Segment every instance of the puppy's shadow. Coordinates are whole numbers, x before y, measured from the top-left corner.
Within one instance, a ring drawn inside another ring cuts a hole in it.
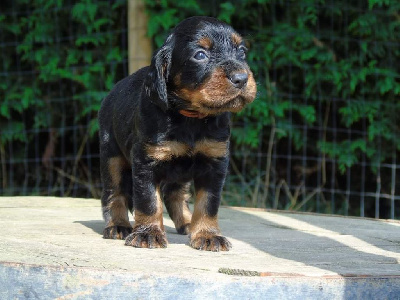
[[[189,244],[189,240],[187,235],[182,235],[177,233],[175,227],[165,226],[165,229],[167,237],[169,244],[184,244],[188,245]],[[99,238],[102,238],[104,227],[104,221],[100,220],[91,220],[89,221],[77,221],[73,222],[76,223],[81,224],[90,229],[97,234],[99,234]]]
[[[92,230],[96,233],[100,235],[103,235],[104,225],[104,221],[98,220],[91,220],[89,221],[74,221],[74,223],[77,223],[83,225],[88,228]]]

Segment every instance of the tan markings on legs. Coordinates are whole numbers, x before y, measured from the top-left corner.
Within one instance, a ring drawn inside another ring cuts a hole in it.
[[[121,157],[113,157],[109,159],[108,163],[109,173],[110,173],[113,187],[117,189],[118,191],[121,182],[122,176],[122,171],[130,167],[129,164],[125,158]]]
[[[110,199],[108,201],[108,208],[111,215],[111,219],[107,227],[116,226],[120,226],[131,227],[129,223],[128,210],[128,206],[127,199],[122,195],[120,195],[120,186],[122,178],[122,171],[129,168],[129,164],[124,157],[111,157],[108,162],[108,169],[110,173],[111,177],[112,185],[114,188],[114,193],[110,195]]]
[[[167,241],[163,224],[163,214],[162,216],[163,209],[160,192],[159,186],[157,186],[156,191],[156,212],[152,215],[147,215],[135,209],[135,225],[133,229],[131,234],[127,237],[125,241],[125,245],[130,246],[144,248],[163,248],[167,247],[168,242]]]
[[[216,216],[212,217],[207,215],[207,208],[208,194],[205,190],[201,190],[197,192],[195,204],[190,229],[191,237],[192,239],[197,237],[197,235],[206,232],[217,234],[219,233],[218,221]]]
[[[117,196],[111,196],[112,198],[108,205],[111,215],[111,219],[107,227],[114,226],[120,226],[131,227],[129,221],[128,212],[127,201],[125,197],[121,195]]]
[[[191,222],[192,215],[188,207],[187,202],[190,197],[190,195],[188,192],[190,184],[186,184],[181,188],[169,194],[167,199],[169,208],[171,210],[172,216],[173,221],[178,232],[182,234],[189,234],[189,226]]]
[[[109,203],[107,207],[110,213],[110,219],[105,228],[103,234],[104,238],[123,239],[131,232],[132,228],[129,221],[128,212],[127,200],[124,196],[120,195],[116,196],[111,194],[110,198]]]
[[[130,232],[131,226],[129,222],[128,209],[128,205],[126,197],[120,194],[120,186],[122,178],[122,172],[130,167],[128,163],[125,158],[121,157],[111,157],[108,162],[108,167],[111,178],[111,182],[114,192],[110,196],[108,200],[107,210],[109,211],[111,217],[109,221],[106,225],[105,234],[103,235],[107,238],[111,238],[124,239],[126,235]]]
[[[199,250],[214,251],[227,251],[231,248],[231,244],[225,237],[221,236],[218,225],[217,216],[211,217],[207,215],[207,202],[208,194],[206,191],[200,190],[197,194],[195,206],[190,229],[190,246],[194,248]]]
[[[170,160],[174,157],[176,157],[183,156],[187,154],[189,150],[189,146],[183,143],[182,143],[175,141],[166,141],[157,145],[153,145],[147,144],[146,147],[146,151],[148,156],[156,160],[161,161],[166,161]]]
[[[154,225],[158,226],[163,230],[164,230],[163,219],[163,206],[159,186],[157,186],[156,189],[156,212],[152,215],[147,215],[135,209],[135,227],[139,225]]]
[[[194,150],[194,153],[200,153],[208,157],[217,158],[221,157],[225,157],[228,153],[228,141],[224,141],[222,142],[206,139],[205,139],[196,143]]]

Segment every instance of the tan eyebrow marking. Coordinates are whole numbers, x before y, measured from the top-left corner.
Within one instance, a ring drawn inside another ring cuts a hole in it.
[[[243,41],[242,37],[238,34],[236,33],[232,33],[231,38],[233,42],[237,45],[240,45]]]
[[[198,42],[197,44],[206,49],[210,49],[212,45],[212,40],[210,38],[206,37],[202,37]]]

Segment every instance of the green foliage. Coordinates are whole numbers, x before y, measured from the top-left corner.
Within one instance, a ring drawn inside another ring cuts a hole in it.
[[[116,80],[117,64],[122,62],[126,54],[118,46],[117,36],[110,30],[118,18],[118,8],[125,4],[125,1],[100,1],[88,0],[76,1],[69,7],[67,1],[57,0],[41,1],[43,0],[25,1],[15,1],[0,17],[0,27],[4,35],[3,40],[18,41],[16,51],[14,47],[2,47],[3,74],[9,74],[3,78],[0,87],[2,98],[0,105],[0,125],[2,133],[0,142],[4,145],[7,141],[19,140],[24,141],[29,138],[26,134],[18,134],[20,128],[55,128],[64,126],[60,122],[76,122],[87,117],[91,120],[95,120],[101,101]],[[32,76],[20,76],[14,74],[26,70],[32,70]],[[69,113],[69,120],[65,121],[61,116]],[[92,135],[96,132],[94,124],[90,131]],[[13,129],[7,133],[8,126]]]
[[[85,186],[93,186],[93,180],[99,182],[98,170],[90,168],[90,161],[81,160],[82,154],[97,151],[98,143],[96,136],[98,129],[97,114],[102,100],[116,81],[122,78],[122,65],[126,63],[126,50],[120,48],[121,32],[126,26],[126,18],[120,18],[126,11],[126,0],[110,1],[84,0],[73,1],[57,0],[5,0],[0,5],[0,66],[1,70],[0,91],[0,192],[5,194],[26,193],[37,194],[45,189],[48,194],[68,195],[77,182],[90,182]],[[94,188],[89,188],[92,197],[98,196]],[[91,148],[84,149],[88,144]]]

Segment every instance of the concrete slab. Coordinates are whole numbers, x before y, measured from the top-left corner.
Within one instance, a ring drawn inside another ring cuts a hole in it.
[[[124,241],[102,239],[101,234],[104,225],[102,220],[99,200],[49,197],[0,197],[0,299],[50,298],[71,299],[88,298],[93,299],[118,298],[163,299],[201,299],[205,297],[226,299],[400,299],[400,222],[292,213],[240,208],[220,208],[220,228],[233,244],[232,251],[216,253],[194,250],[188,246],[188,237],[176,234],[172,221],[164,214],[169,247],[165,249],[141,249],[124,246]]]

